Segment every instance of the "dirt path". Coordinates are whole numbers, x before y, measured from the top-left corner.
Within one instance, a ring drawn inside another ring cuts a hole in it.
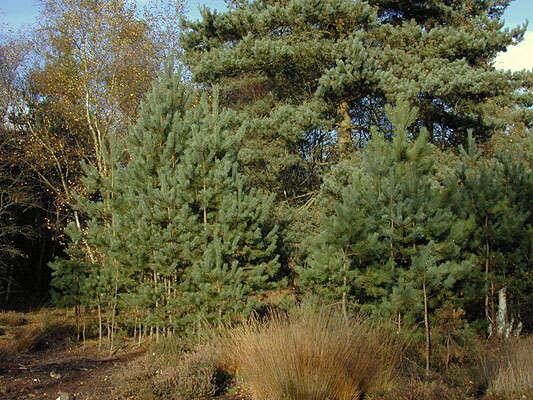
[[[77,400],[103,400],[109,397],[111,386],[110,377],[112,373],[124,363],[137,357],[143,353],[136,349],[114,357],[102,357],[88,351],[79,345],[25,355],[21,355],[0,360],[0,400],[18,400],[31,399],[56,400],[60,392],[67,392]]]

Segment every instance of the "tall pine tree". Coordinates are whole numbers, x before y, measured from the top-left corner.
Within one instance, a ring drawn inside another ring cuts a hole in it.
[[[200,229],[194,239],[198,245],[197,256],[191,259],[186,291],[191,311],[198,310],[195,316],[213,320],[230,320],[251,312],[258,304],[265,292],[274,287],[274,279],[278,272],[279,264],[276,252],[278,245],[277,227],[272,224],[270,215],[274,197],[247,187],[245,178],[239,170],[237,159],[242,130],[231,133],[233,112],[220,110],[216,91],[212,101],[203,96],[196,110],[198,115],[193,126],[192,136],[179,167],[181,182],[186,183],[180,194],[181,199],[195,214]]]
[[[427,127],[430,141],[448,146],[464,142],[468,128],[474,128],[476,136],[485,137],[506,126],[506,116],[516,112],[517,89],[530,86],[531,74],[496,71],[492,65],[497,53],[521,40],[525,28],[503,29],[502,14],[510,0],[451,2],[447,1],[329,0],[256,1],[230,1],[230,10],[224,14],[203,9],[201,21],[187,23],[183,43],[186,63],[190,66],[195,80],[204,84],[222,83],[229,102],[242,111],[247,126],[242,156],[252,179],[288,198],[305,194],[317,184],[317,178],[324,164],[345,157],[370,139],[372,125],[384,133],[392,133],[384,112],[384,105],[394,101],[399,94],[405,96],[420,109],[416,125]],[[531,110],[526,107],[519,112],[531,124]]]

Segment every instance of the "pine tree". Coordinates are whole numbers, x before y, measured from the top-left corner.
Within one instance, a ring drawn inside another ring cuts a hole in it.
[[[525,303],[521,293],[528,293],[531,283],[526,271],[531,264],[531,232],[532,220],[530,208],[533,184],[530,166],[531,152],[526,143],[514,144],[510,142],[504,151],[497,151],[495,155],[487,157],[479,150],[472,136],[469,136],[467,149],[461,148],[461,155],[448,186],[455,214],[462,218],[466,216],[473,220],[475,227],[462,250],[476,259],[475,279],[469,283],[469,290],[465,290],[464,306],[470,319],[480,318],[478,310],[483,310],[483,317],[492,325],[495,320],[495,293],[502,288],[510,287],[516,311],[522,310],[527,312],[519,303]]]
[[[180,308],[175,305],[186,269],[190,266],[185,255],[193,252],[195,234],[199,229],[195,217],[178,196],[183,187],[177,168],[183,157],[187,143],[190,139],[194,121],[188,120],[197,99],[194,89],[183,83],[181,75],[174,73],[172,66],[168,64],[142,106],[138,121],[128,138],[129,162],[121,171],[118,182],[124,206],[117,216],[119,223],[118,231],[121,238],[121,247],[117,249],[116,256],[132,283],[133,290],[125,296],[129,304],[136,309],[142,327],[146,332],[150,331],[158,339],[161,333],[168,334],[182,328]]]
[[[198,114],[191,138],[179,168],[182,182],[186,183],[180,194],[181,200],[195,213],[199,228],[195,238],[200,255],[190,259],[191,266],[188,276],[186,292],[191,311],[196,309],[195,317],[211,320],[231,320],[250,313],[258,303],[265,292],[274,287],[274,279],[278,272],[279,264],[276,252],[278,245],[277,227],[270,222],[273,197],[247,187],[245,177],[240,173],[237,158],[242,131],[234,131],[233,113],[220,110],[217,91],[210,102],[204,94],[196,110]]]
[[[110,146],[107,165],[113,166],[104,178],[93,168],[87,167],[85,181],[88,195],[79,197],[78,206],[85,218],[82,228],[72,232],[68,260],[58,260],[54,265],[57,286],[65,302],[95,306],[106,321],[111,351],[118,309],[122,308],[135,313],[135,331],[149,333],[158,339],[163,334],[194,330],[199,320],[230,320],[250,312],[257,306],[266,291],[276,286],[279,264],[277,227],[270,221],[273,196],[247,188],[244,176],[240,173],[237,157],[241,135],[232,111],[219,109],[216,92],[211,100],[207,92],[201,96],[168,65],[144,103],[137,123],[128,138],[128,157],[124,157],[121,146]],[[64,291],[72,285],[70,295]]]
[[[403,321],[417,322],[422,315],[426,326],[427,368],[430,360],[430,333],[429,312],[437,306],[433,294],[446,295],[459,279],[466,275],[472,265],[459,254],[461,244],[466,238],[470,222],[454,218],[449,206],[443,202],[442,189],[434,177],[431,146],[423,129],[415,140],[409,136],[407,128],[415,121],[417,110],[401,100],[395,108],[387,107],[387,113],[395,128],[395,135],[392,144],[376,133],[363,152],[363,157],[335,205],[333,214],[324,220],[322,232],[311,245],[311,251],[305,266],[298,268],[299,284],[305,292],[315,292],[332,301],[341,301],[345,310],[354,307],[395,318],[400,330]],[[323,194],[327,196],[327,186],[335,186],[328,180]],[[333,173],[328,179],[336,180]]]
[[[384,111],[385,104],[394,102],[398,95],[404,95],[420,109],[415,125],[427,127],[430,141],[446,145],[456,145],[464,142],[468,128],[475,129],[475,135],[484,138],[507,125],[506,116],[519,112],[531,124],[531,111],[528,107],[514,108],[515,103],[522,104],[516,89],[530,86],[530,73],[512,74],[496,70],[491,66],[497,53],[521,40],[525,28],[503,29],[501,17],[510,0],[490,1],[469,0],[464,2],[372,0],[368,2],[349,0],[292,0],[288,1],[269,0],[265,1],[231,1],[229,12],[219,13],[203,9],[201,22],[187,22],[183,43],[186,63],[190,66],[195,80],[204,84],[222,83],[229,102],[242,111],[247,126],[242,157],[247,167],[246,172],[253,180],[289,198],[304,194],[315,187],[323,165],[345,157],[370,139],[372,125],[385,134],[392,133]]]
[[[98,311],[99,348],[102,344],[104,322],[107,329],[107,336],[110,353],[113,347],[116,324],[115,319],[124,282],[120,265],[114,255],[115,249],[120,248],[121,244],[116,234],[117,225],[116,216],[121,207],[116,185],[116,175],[122,167],[124,159],[123,144],[119,137],[107,141],[107,146],[101,149],[103,159],[108,167],[103,171],[94,165],[83,163],[82,168],[85,174],[83,178],[84,192],[75,194],[75,220],[68,225],[65,233],[71,238],[66,252],[68,259],[57,259],[48,265],[52,268],[52,278],[53,297],[58,305],[75,307],[78,316],[81,306],[95,307]]]

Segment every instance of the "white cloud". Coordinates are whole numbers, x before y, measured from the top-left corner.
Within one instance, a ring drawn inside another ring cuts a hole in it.
[[[524,40],[516,46],[512,46],[508,48],[507,52],[503,52],[498,55],[495,61],[495,67],[499,69],[518,71],[524,69],[532,70],[533,66],[533,31],[527,31],[524,36]]]

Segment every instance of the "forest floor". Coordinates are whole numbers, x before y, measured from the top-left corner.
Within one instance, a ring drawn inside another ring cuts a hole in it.
[[[49,309],[31,313],[0,312],[0,400],[56,400],[61,396],[61,400],[183,400],[193,398],[208,398],[212,400],[245,400],[251,397],[242,384],[216,366],[213,347],[205,345],[195,347],[180,337],[171,337],[155,342],[138,343],[134,338],[121,335],[113,352],[98,349],[98,341],[94,331],[86,342],[78,341],[75,318],[61,310]],[[533,400],[533,337],[529,336],[507,343],[480,341],[471,349],[465,347],[461,362],[457,361],[450,370],[441,368],[428,377],[419,366],[421,358],[399,367],[392,386],[374,396],[373,400],[463,400],[467,399],[502,400]],[[262,353],[257,353],[258,376],[262,385],[277,379],[279,374],[267,374],[273,367],[264,364]],[[278,351],[276,360],[284,360],[283,355],[294,348],[283,347],[284,331],[279,330],[277,340],[266,341],[273,344],[272,352]],[[275,366],[292,378],[293,364],[275,362]],[[330,359],[331,365],[354,365],[344,355],[338,359]],[[356,354],[358,362],[375,359],[364,352]],[[339,330],[335,340],[328,344],[332,346],[345,336],[345,331]],[[241,336],[238,343],[254,343],[254,337]],[[411,358],[418,356],[414,347],[406,350]],[[211,398],[213,393],[225,393],[222,397]],[[301,381],[306,382],[308,374],[302,374]],[[492,387],[496,394],[490,394],[487,389]],[[443,354],[434,354],[437,361]],[[300,371],[308,369],[302,365]],[[194,396],[183,395],[194,392]],[[387,366],[380,364],[379,369]]]
[[[113,377],[129,364],[146,352],[132,346],[118,354],[111,357],[102,355],[94,346],[84,346],[79,343],[69,345],[63,344],[40,351],[10,356],[0,356],[0,400],[28,400],[32,399],[47,400],[56,400],[62,392],[70,394],[70,400],[137,400],[133,397],[117,399],[113,396],[114,386]],[[217,400],[238,400],[237,396],[217,397]]]
[[[132,373],[146,362],[146,352],[150,348],[149,344],[138,345],[132,338],[125,337],[111,356],[107,350],[98,350],[98,341],[94,339],[84,342],[72,339],[76,336],[76,330],[73,324],[73,318],[55,310],[44,310],[34,313],[0,313],[0,400],[57,400],[61,393],[68,393],[70,400],[137,400],[135,396],[128,397],[117,395],[117,387],[122,384],[118,378],[124,374]],[[239,398],[234,396],[217,397],[217,400],[235,400]]]
[[[101,399],[108,399],[112,388],[112,382],[110,377],[127,362],[133,360],[143,353],[142,350],[130,348],[114,356],[102,356],[94,346],[84,346],[78,343],[73,344],[61,343],[44,350],[0,357],[0,398],[5,400],[26,399],[57,399],[60,392],[66,392],[78,400]]]

